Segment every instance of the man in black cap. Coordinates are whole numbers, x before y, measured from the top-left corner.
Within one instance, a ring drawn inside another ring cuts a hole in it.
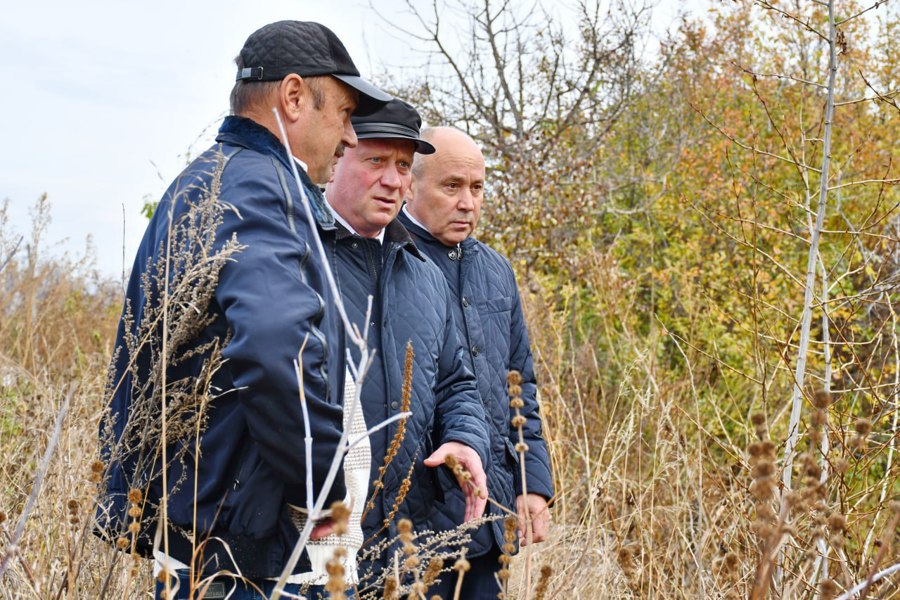
[[[368,488],[374,502],[366,508],[362,526],[369,547],[397,536],[397,522],[408,517],[419,531],[430,528],[429,516],[440,489],[436,475],[447,455],[453,455],[472,475],[474,483],[485,493],[484,465],[487,453],[485,417],[472,372],[465,368],[447,287],[441,272],[421,255],[407,232],[396,219],[410,185],[414,153],[431,154],[435,148],[419,137],[421,119],[410,104],[394,99],[372,115],[351,118],[360,143],[344,155],[325,193],[338,225],[335,230],[323,230],[323,239],[332,257],[336,279],[350,321],[364,331],[374,359],[362,382],[361,401],[366,424],[371,427],[406,409],[412,412],[405,424],[405,434],[386,469],[379,474],[399,424],[375,432],[371,437],[373,482]],[[363,549],[363,594],[382,577],[394,553],[389,546],[372,555]],[[477,495],[474,487],[460,483],[466,502],[465,521],[482,516],[487,497]],[[411,406],[402,406],[407,343],[412,344]],[[409,477],[408,493],[403,498],[404,481]]]
[[[121,548],[154,555],[170,576],[157,586],[157,596],[185,598],[218,573],[232,576],[214,580],[203,597],[257,598],[256,587],[268,595],[299,538],[295,514],[324,492],[329,501],[346,497],[342,476],[328,491],[323,487],[342,432],[343,347],[324,270],[303,206],[307,201],[322,231],[334,230],[335,222],[316,185],[327,182],[342,151],[358,143],[349,116],[375,110],[391,97],[362,79],[344,47],[332,31],[316,23],[284,21],[264,26],[249,37],[237,58],[237,80],[231,96],[232,114],[223,121],[215,144],[184,170],[166,192],[148,226],[133,266],[110,375],[110,411],[101,426],[101,455],[107,468],[106,488],[98,505],[98,532]],[[289,592],[298,593],[297,578],[311,569],[305,556],[295,569]],[[285,127],[289,148],[282,144],[276,112]],[[313,537],[328,534],[331,525],[321,522]],[[306,426],[314,442],[309,453],[304,440]],[[291,173],[298,164],[301,189]]]

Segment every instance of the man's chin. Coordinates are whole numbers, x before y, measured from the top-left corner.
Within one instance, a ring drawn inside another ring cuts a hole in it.
[[[334,170],[333,166],[330,166],[317,169],[309,168],[307,173],[312,182],[319,186],[323,186],[330,182],[334,175]]]

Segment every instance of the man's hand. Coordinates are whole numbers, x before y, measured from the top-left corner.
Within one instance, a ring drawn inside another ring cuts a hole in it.
[[[487,502],[487,488],[486,477],[480,457],[475,450],[459,442],[447,442],[441,446],[430,456],[424,460],[424,464],[429,467],[439,467],[444,464],[446,456],[453,455],[461,466],[471,474],[471,483],[482,493],[478,496],[472,485],[467,485],[464,479],[455,474],[459,483],[466,497],[465,522],[479,518],[483,515]]]
[[[526,546],[528,543],[526,532],[526,522],[527,516],[530,516],[532,524],[532,543],[537,543],[545,540],[548,533],[549,523],[549,507],[544,497],[539,494],[530,494],[517,496],[516,501],[516,506],[519,519],[519,527],[518,529],[520,546]],[[528,515],[526,515],[526,505],[528,510]]]
[[[335,522],[329,517],[317,522],[310,533],[310,540],[315,541],[323,538],[334,533],[335,527]]]
[[[316,541],[332,534],[339,535],[343,535],[348,531],[349,520],[352,516],[355,500],[349,493],[346,501],[337,501],[333,503],[329,509],[323,512],[324,516],[316,522],[310,533],[310,541]]]

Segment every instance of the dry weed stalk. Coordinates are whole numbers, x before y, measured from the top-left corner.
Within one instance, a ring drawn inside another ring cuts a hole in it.
[[[406,422],[410,413],[413,369],[414,350],[411,342],[407,342],[401,392],[401,413],[407,415],[398,420],[396,430],[381,465],[378,469],[378,475],[372,485],[374,491],[367,502],[363,516],[363,520],[375,506],[375,500],[384,487],[383,481],[384,477],[402,445],[406,431]],[[376,538],[390,523],[386,522],[379,531],[370,537]],[[408,489],[410,472],[401,485]],[[398,502],[395,501],[393,511],[397,509],[402,501]]]
[[[127,463],[136,478],[126,482],[129,489],[129,523],[118,523],[112,515],[107,515],[106,531],[119,538],[115,543],[119,547],[125,546],[122,537],[127,537],[127,547],[135,554],[139,544],[150,544],[150,534],[160,518],[166,520],[165,502],[168,494],[184,484],[184,480],[166,481],[166,475],[171,464],[194,454],[204,427],[209,397],[217,392],[209,388],[212,376],[221,365],[221,349],[216,341],[197,344],[198,336],[213,320],[207,309],[213,299],[220,271],[243,248],[234,237],[221,243],[215,238],[225,211],[234,209],[218,199],[224,158],[217,156],[210,162],[211,182],[192,202],[186,195],[170,199],[167,237],[155,263],[147,265],[141,284],[145,297],[159,299],[141,307],[140,327],[135,326],[134,307],[127,304],[123,313],[124,347],[115,349],[114,362],[122,352],[128,360],[126,371],[118,381],[109,378],[105,397],[111,397],[130,374],[132,385],[130,407],[118,423],[106,415],[101,426],[103,452],[101,457],[107,469],[114,463]],[[194,356],[204,356],[201,375],[168,379],[169,369]],[[159,507],[152,503],[146,491],[150,483],[149,473],[161,473],[165,490]],[[176,220],[172,217],[175,204],[183,204],[184,214]],[[168,554],[168,542],[165,536],[162,549]]]
[[[444,570],[444,565],[469,543],[471,538],[468,532],[471,526],[438,533],[427,531],[413,531],[410,523],[406,518],[397,522],[398,538],[383,540],[377,544],[364,546],[359,555],[361,562],[370,562],[387,552],[391,552],[391,559],[383,572],[377,572],[372,568],[359,574],[360,580],[357,595],[360,600],[380,600],[384,598],[398,598],[409,595],[416,599],[426,595],[429,587],[435,583]],[[399,550],[394,549],[399,545]]]
[[[510,425],[518,431],[518,441],[515,445],[515,449],[519,456],[520,479],[522,486],[522,496],[527,499],[528,493],[525,455],[529,449],[525,442],[523,428],[526,423],[526,418],[521,414],[521,410],[524,406],[524,402],[521,396],[521,374],[514,370],[509,372],[507,376],[509,404],[513,412]],[[525,579],[525,599],[529,597],[531,589],[531,558],[533,543],[533,523],[528,502],[524,501],[525,521],[524,525],[526,542],[524,575]]]

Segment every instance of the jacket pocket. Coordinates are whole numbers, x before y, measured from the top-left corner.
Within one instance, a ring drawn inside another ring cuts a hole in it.
[[[482,300],[478,302],[480,312],[485,313],[493,313],[511,311],[514,304],[514,298],[511,296],[501,296]]]

